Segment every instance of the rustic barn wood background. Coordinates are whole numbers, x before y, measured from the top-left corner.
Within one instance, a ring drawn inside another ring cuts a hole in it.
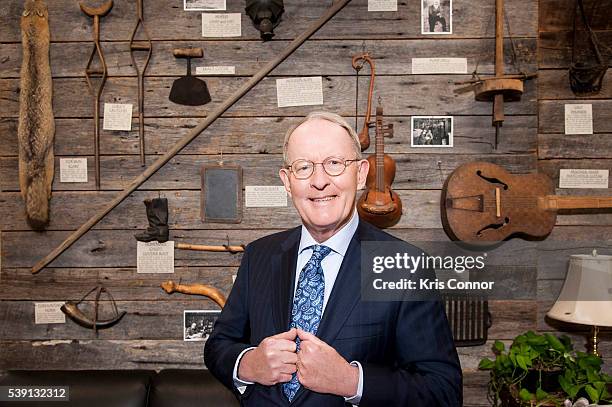
[[[612,74],[608,73],[601,93],[585,101],[593,104],[594,136],[564,136],[563,104],[576,102],[568,83],[573,0],[506,0],[506,10],[522,67],[527,71],[538,71],[539,79],[527,81],[522,101],[505,105],[507,115],[498,150],[492,149],[494,131],[490,124],[491,104],[474,101],[472,92],[459,92],[453,82],[470,79],[469,75],[411,75],[411,57],[467,57],[469,73],[479,60],[480,73],[493,73],[494,0],[453,1],[453,35],[421,36],[419,2],[399,0],[397,12],[367,12],[367,0],[355,0],[176,157],[46,269],[33,277],[29,268],[102,207],[141,171],[138,155],[137,84],[127,46],[135,18],[135,1],[117,0],[111,13],[101,21],[101,35],[110,75],[103,93],[102,102],[133,103],[135,116],[131,132],[101,131],[101,191],[95,191],[93,176],[92,100],[85,85],[84,69],[91,47],[91,20],[80,11],[76,0],[49,0],[54,98],[56,171],[61,157],[88,157],[90,183],[62,185],[56,172],[51,204],[51,222],[46,233],[33,232],[26,224],[18,186],[17,125],[21,55],[19,19],[22,9],[21,0],[5,0],[0,11],[0,223],[2,251],[0,281],[0,369],[202,368],[202,343],[182,342],[183,309],[216,309],[214,302],[181,294],[167,295],[158,286],[168,275],[136,274],[136,241],[131,235],[147,226],[143,199],[162,195],[170,200],[171,240],[207,244],[246,243],[264,235],[296,225],[300,221],[293,208],[245,208],[241,224],[203,224],[199,217],[199,167],[216,162],[222,150],[226,163],[239,164],[244,168],[244,185],[281,185],[278,175],[284,130],[314,107],[276,108],[275,78],[320,75],[324,78],[324,108],[351,118],[354,113],[355,79],[350,57],[365,48],[376,59],[376,96],[382,96],[387,120],[395,125],[395,138],[385,146],[399,164],[394,186],[404,203],[404,217],[390,232],[409,241],[447,240],[439,218],[440,189],[445,178],[457,165],[476,160],[495,162],[518,174],[540,170],[558,181],[559,168],[612,169]],[[242,38],[203,40],[200,12],[183,12],[182,0],[144,1],[145,19],[154,40],[154,49],[145,84],[145,127],[147,162],[153,162],[328,8],[330,0],[285,0],[286,11],[273,42],[262,43],[246,14],[242,14]],[[538,274],[537,296],[530,300],[490,302],[493,320],[487,345],[458,349],[464,369],[465,405],[487,405],[485,394],[488,374],[476,370],[480,357],[491,356],[490,346],[495,338],[506,342],[527,329],[569,332],[581,348],[586,335],[573,327],[557,325],[543,318],[561,288],[569,254],[589,253],[595,243],[602,252],[612,246],[612,214],[558,216],[558,225],[547,240],[522,257],[515,276]],[[104,283],[128,315],[115,328],[100,331],[99,337],[67,320],[66,324],[34,325],[34,302],[76,300],[98,283]],[[235,65],[236,76],[205,77],[214,102],[200,107],[179,106],[167,100],[172,81],[185,73],[185,62],[171,56],[173,47],[203,46],[205,57],[195,65]],[[211,283],[228,293],[241,255],[176,251],[175,281]],[[414,115],[454,115],[454,149],[410,148],[410,117]],[[612,45],[612,22],[609,18],[610,1],[586,1],[588,13],[593,16],[593,27],[606,45]],[[604,334],[601,348],[609,367],[612,362],[612,337]],[[243,12],[244,2],[228,0],[228,12]],[[559,193],[609,194],[609,190],[563,190]],[[366,93],[369,71],[361,75],[360,94]],[[510,42],[506,39],[506,63],[511,61]],[[362,99],[360,114],[366,109]]]

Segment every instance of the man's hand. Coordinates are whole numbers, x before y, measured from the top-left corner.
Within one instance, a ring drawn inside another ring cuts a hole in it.
[[[298,352],[297,375],[299,382],[305,387],[315,392],[335,394],[348,398],[354,396],[357,392],[359,377],[359,368],[351,365],[330,346],[312,334],[297,328],[297,334],[300,339],[300,351]]]
[[[245,353],[240,361],[238,369],[238,378],[245,381],[256,382],[267,386],[290,381],[292,374],[296,372],[296,367],[297,359],[295,339],[297,335],[297,330],[293,328],[288,331],[272,336],[268,337],[261,341],[258,347]]]

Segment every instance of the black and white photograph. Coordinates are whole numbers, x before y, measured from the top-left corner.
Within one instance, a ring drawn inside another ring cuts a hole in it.
[[[452,34],[452,0],[422,0],[422,4],[421,11],[422,19],[421,34]]]
[[[215,323],[220,314],[221,310],[184,310],[184,341],[206,341],[212,332]]]
[[[453,147],[453,116],[413,116],[411,119],[411,147]]]
[[[226,11],[226,0],[184,0],[184,11]]]

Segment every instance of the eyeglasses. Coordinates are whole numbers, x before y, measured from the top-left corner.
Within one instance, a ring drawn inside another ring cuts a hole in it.
[[[291,171],[297,179],[308,179],[314,173],[314,169],[317,164],[321,165],[326,173],[330,176],[339,176],[345,171],[346,167],[353,162],[360,161],[359,159],[344,160],[344,159],[333,157],[328,157],[322,162],[316,163],[309,160],[301,159],[296,160],[288,166],[284,167]]]

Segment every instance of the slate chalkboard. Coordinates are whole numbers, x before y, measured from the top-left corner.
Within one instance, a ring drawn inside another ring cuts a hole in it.
[[[242,216],[242,169],[238,166],[230,166],[224,165],[208,166],[202,166],[201,173],[201,218],[203,222],[232,223],[237,223],[241,222]]]

